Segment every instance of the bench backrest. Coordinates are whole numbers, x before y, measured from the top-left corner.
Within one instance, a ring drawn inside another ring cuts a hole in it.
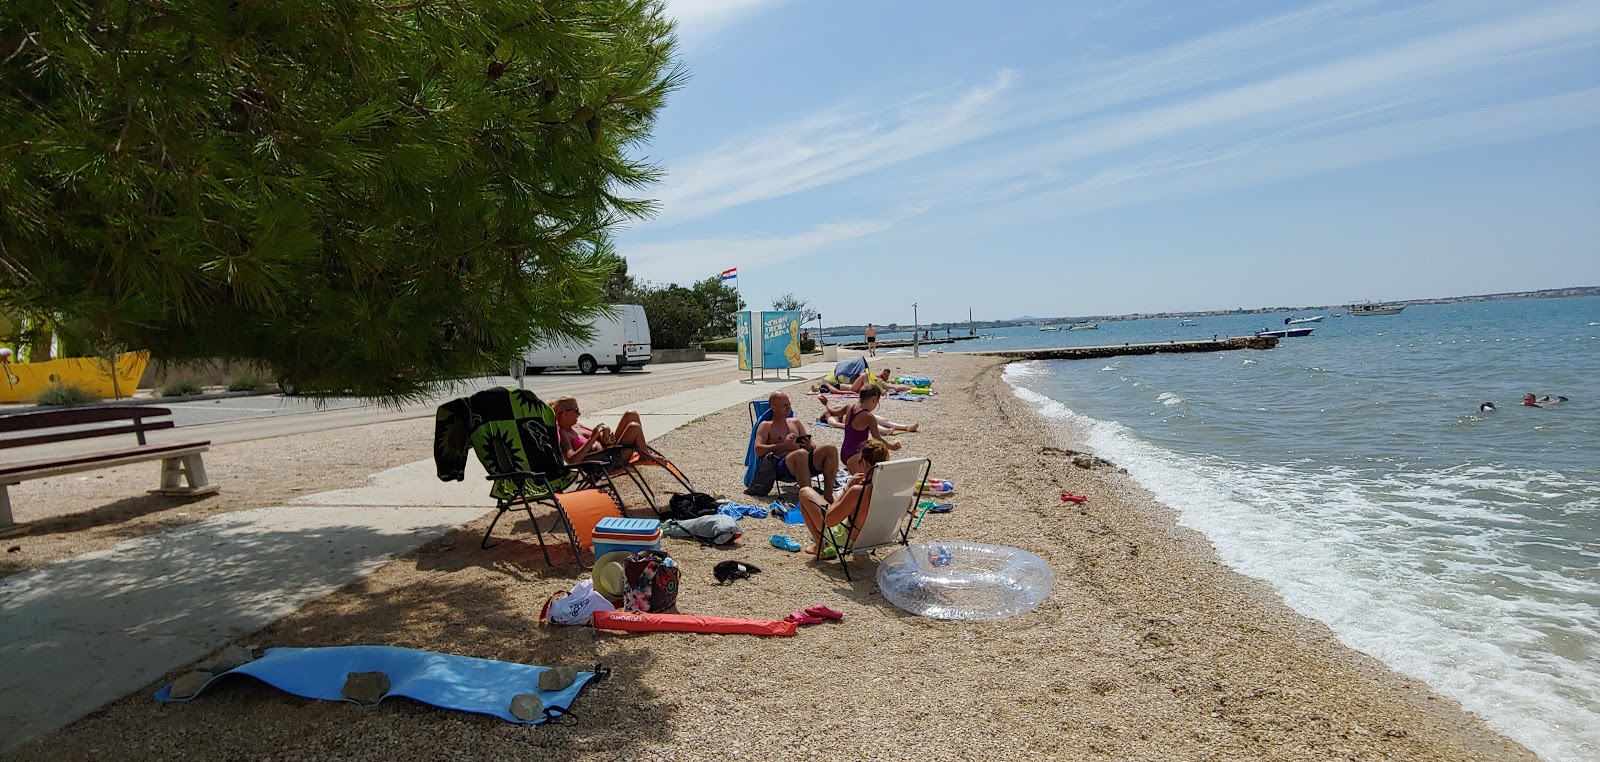
[[[0,434],[37,431],[106,422],[131,421],[128,425],[30,435],[18,437],[0,437],[0,449],[134,433],[140,445],[146,444],[145,432],[171,428],[177,425],[171,420],[149,420],[170,415],[170,409],[150,406],[109,406],[101,407],[25,413],[0,417]]]

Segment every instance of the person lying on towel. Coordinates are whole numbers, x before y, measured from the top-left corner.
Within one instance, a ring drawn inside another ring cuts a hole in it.
[[[887,460],[889,451],[883,442],[874,440],[863,445],[857,458],[846,465],[851,477],[836,501],[829,502],[811,486],[802,486],[798,493],[801,513],[812,540],[811,544],[802,549],[802,554],[821,557],[823,544],[821,539],[823,531],[847,532],[852,542],[857,531],[848,525],[847,519],[866,501],[870,502],[870,496],[865,483],[867,475],[876,464]]]
[[[843,421],[851,406],[848,402],[835,406],[826,397],[819,398],[825,409],[816,421],[823,423],[835,428],[844,428]],[[880,436],[888,436],[904,432],[915,432],[919,430],[921,423],[903,424],[890,421],[880,416],[875,416]]]

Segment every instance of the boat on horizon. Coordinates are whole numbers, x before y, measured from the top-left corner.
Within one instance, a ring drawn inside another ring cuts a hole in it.
[[[1256,336],[1260,338],[1274,337],[1277,338],[1294,338],[1308,336],[1313,332],[1314,328],[1287,328],[1285,329],[1276,329],[1270,330],[1266,329],[1256,332]]]
[[[1348,310],[1350,316],[1394,315],[1402,312],[1406,305],[1400,304],[1372,303],[1350,304]]]
[[[1100,327],[1100,323],[1076,323],[1067,326],[1066,330],[1072,331],[1087,330],[1094,330]]]
[[[1062,329],[1057,326],[1047,326],[1038,328],[1042,332],[1050,332],[1059,331]]]
[[[1179,326],[1182,327],[1191,327],[1199,325],[1195,320],[1186,318],[1180,319]]]
[[[1327,316],[1323,315],[1318,315],[1301,318],[1297,318],[1292,315],[1284,319],[1284,325],[1294,325],[1320,322]]]

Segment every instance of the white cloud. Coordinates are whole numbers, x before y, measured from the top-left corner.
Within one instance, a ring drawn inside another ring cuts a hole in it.
[[[662,222],[677,222],[706,216],[743,204],[788,195],[866,174],[907,160],[936,153],[997,131],[1003,122],[992,114],[992,103],[1014,85],[1014,73],[1002,69],[988,84],[957,93],[928,93],[876,110],[848,106],[821,113],[762,135],[735,140],[668,166],[668,178],[658,192]]]
[[[667,15],[677,20],[680,37],[691,42],[702,41],[741,19],[781,3],[785,0],[668,0],[666,8]]]
[[[738,267],[741,273],[751,273],[822,250],[836,243],[865,237],[889,229],[895,222],[891,220],[860,220],[817,224],[805,232],[788,236],[770,235],[731,236],[622,246],[620,253],[628,260],[630,273],[639,278],[660,283],[687,283],[700,280],[731,267]]]

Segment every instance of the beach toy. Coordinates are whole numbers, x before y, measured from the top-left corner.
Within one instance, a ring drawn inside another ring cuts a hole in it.
[[[933,544],[922,543],[905,546],[888,555],[879,565],[877,580],[881,592],[893,605],[916,615],[939,619],[962,620],[989,620],[1000,619],[1031,611],[1047,598],[1054,585],[1054,573],[1042,558],[1017,548],[958,541]]]
[[[916,387],[906,391],[906,393],[912,394],[929,395],[932,393],[930,388],[926,387]]]
[[[1063,501],[1071,502],[1081,504],[1087,501],[1088,497],[1069,493],[1061,493],[1060,498]]]

